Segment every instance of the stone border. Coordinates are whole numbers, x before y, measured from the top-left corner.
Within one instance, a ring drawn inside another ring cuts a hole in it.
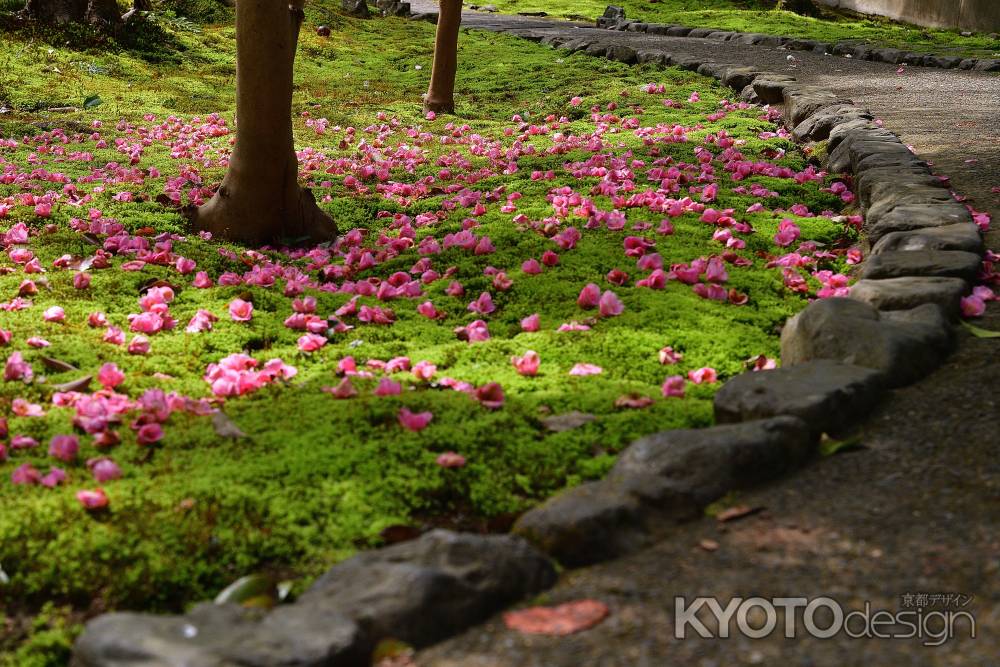
[[[782,368],[741,374],[727,381],[713,399],[717,427],[656,433],[628,445],[607,477],[567,490],[521,516],[509,535],[485,536],[434,530],[415,540],[363,553],[332,567],[296,601],[264,613],[229,604],[203,604],[178,617],[117,611],[92,619],[74,645],[73,667],[144,667],[167,664],[196,664],[200,667],[368,665],[373,647],[389,636],[420,648],[465,630],[503,608],[553,585],[558,577],[549,556],[572,568],[624,555],[669,534],[673,525],[701,517],[706,506],[730,491],[750,487],[791,472],[816,456],[822,433],[843,434],[855,426],[889,389],[914,382],[934,370],[952,350],[960,300],[979,270],[984,245],[969,212],[954,200],[942,182],[892,133],[877,126],[868,111],[823,89],[800,84],[792,77],[740,65],[684,58],[519,28],[504,31],[555,46],[621,61],[677,65],[715,78],[738,91],[746,101],[783,105],[785,122],[799,142],[826,142],[829,171],[848,174],[866,218],[866,235],[872,251],[849,298],[817,299],[785,324],[781,337]]]
[[[838,56],[849,56],[854,59],[888,63],[940,68],[1000,72],[1000,59],[964,58],[957,56],[940,56],[891,48],[883,48],[857,40],[830,42],[757,33],[747,33],[706,28],[694,28],[673,24],[650,23],[626,20],[623,7],[610,5],[596,22],[598,28],[620,31],[637,32],[675,37],[705,38],[721,41],[731,41],[738,44],[771,47],[782,47],[788,50],[807,51]]]

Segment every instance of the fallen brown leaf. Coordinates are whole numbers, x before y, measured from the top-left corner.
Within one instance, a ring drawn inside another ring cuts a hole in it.
[[[720,512],[716,515],[716,519],[720,522],[727,522],[743,518],[759,512],[763,510],[764,506],[752,507],[745,505],[738,505],[726,509]]]
[[[564,636],[592,628],[605,619],[610,612],[606,604],[592,599],[585,599],[551,607],[533,607],[505,613],[503,617],[506,626],[510,629],[529,634],[539,634],[553,636]]]

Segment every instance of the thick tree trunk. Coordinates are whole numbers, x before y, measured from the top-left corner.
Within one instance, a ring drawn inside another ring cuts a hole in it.
[[[282,239],[318,242],[335,240],[337,231],[334,221],[318,208],[311,193],[298,185],[298,165],[293,142],[291,115],[294,58],[299,31],[303,19],[302,0],[291,6],[284,0],[240,0],[236,5],[237,67],[237,119],[236,140],[227,173],[216,195],[197,210],[194,221],[197,228],[210,231],[215,236],[259,246]]]
[[[426,111],[454,113],[454,90],[457,65],[457,51],[459,31],[461,20],[462,0],[440,0],[431,78],[429,88],[425,98],[424,107]]]

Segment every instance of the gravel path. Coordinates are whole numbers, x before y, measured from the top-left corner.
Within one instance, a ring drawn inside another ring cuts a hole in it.
[[[861,450],[825,458],[792,477],[740,497],[741,503],[766,509],[744,519],[723,524],[707,519],[680,527],[673,538],[622,560],[566,573],[546,602],[596,598],[610,605],[612,616],[594,629],[565,638],[534,637],[507,631],[499,617],[417,655],[420,667],[720,667],[781,664],[808,667],[886,667],[927,666],[996,667],[1000,658],[1000,401],[1000,340],[975,338],[963,333],[960,348],[944,367],[919,384],[893,392],[863,428]],[[794,68],[787,51],[693,39],[604,31],[558,22],[466,12],[466,27],[563,31],[642,48],[748,64],[790,73],[802,81],[825,86],[869,108],[952,183],[976,208],[990,212],[1000,230],[1000,196],[990,189],[1000,185],[1000,75],[910,66],[897,75],[897,66],[796,51]],[[900,610],[906,593],[974,595],[965,609],[976,615],[977,639],[964,634],[938,648],[924,647],[918,639],[785,639],[779,629],[769,639],[674,639],[674,596],[717,595],[724,606],[730,597],[829,596],[854,609],[870,599],[873,608]],[[978,326],[1000,331],[1000,307],[994,302]],[[988,247],[1000,249],[1000,232],[987,235]],[[698,545],[705,539],[718,542],[718,550],[708,551]],[[417,0],[414,11],[433,11],[433,4]]]

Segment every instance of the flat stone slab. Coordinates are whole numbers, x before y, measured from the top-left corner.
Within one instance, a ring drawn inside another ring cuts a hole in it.
[[[958,204],[942,203],[929,203],[925,205],[904,204],[896,207],[891,211],[881,216],[876,224],[866,223],[866,234],[870,243],[874,245],[884,236],[893,232],[902,232],[923,230],[959,224],[974,224],[971,216],[965,208]]]
[[[959,278],[970,283],[974,281],[978,273],[982,261],[980,256],[970,252],[950,250],[900,250],[896,251],[884,251],[878,254],[870,255],[865,262],[860,275],[866,279],[892,278],[910,276],[938,276]]]
[[[970,222],[903,232],[891,232],[881,237],[872,249],[870,257],[883,253],[896,251],[941,250],[966,251],[980,256],[984,247],[982,238],[977,226]]]
[[[815,360],[778,369],[744,373],[730,379],[714,396],[714,410],[717,423],[731,423],[783,415],[795,416],[805,422],[814,433],[843,433],[849,426],[858,422],[876,403],[883,386],[882,374],[876,370],[830,360]]]
[[[954,347],[954,334],[951,326],[937,305],[926,304],[912,310],[883,313],[866,303],[848,298],[818,299],[786,323],[781,334],[781,358],[784,369],[818,359],[827,359],[872,369],[882,373],[885,384],[891,387],[903,386],[924,377],[940,365]]]
[[[850,298],[866,302],[880,310],[908,310],[926,303],[938,305],[948,317],[958,317],[961,297],[968,291],[969,285],[961,279],[944,277],[902,277],[900,278],[872,279],[860,280],[851,287]]]

